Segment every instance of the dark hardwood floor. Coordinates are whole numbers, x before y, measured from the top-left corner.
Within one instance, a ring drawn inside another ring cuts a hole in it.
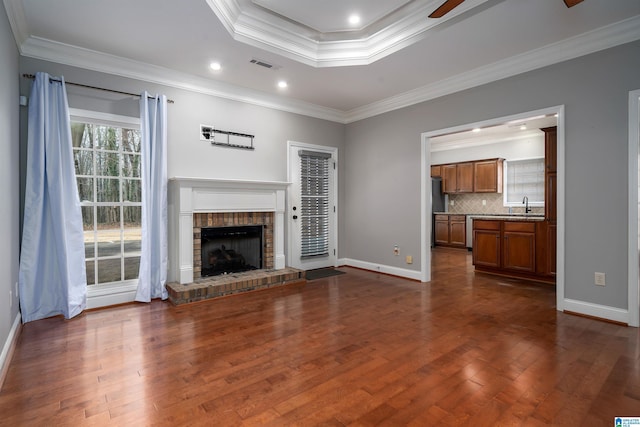
[[[346,274],[297,285],[177,307],[158,301],[89,312],[69,321],[56,317],[24,325],[0,395],[0,426],[82,425],[318,425],[515,426],[560,425],[613,426],[614,416],[640,416],[640,330],[556,312],[554,287],[475,274],[466,251],[437,248],[434,252],[433,282],[425,284],[345,267]]]

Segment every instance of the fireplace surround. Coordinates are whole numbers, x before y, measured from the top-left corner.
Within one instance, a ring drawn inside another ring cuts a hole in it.
[[[278,270],[285,268],[284,237],[285,194],[288,183],[282,182],[209,179],[203,178],[175,177],[169,180],[169,231],[170,241],[169,266],[169,281],[185,284],[192,283],[201,277],[202,262],[200,253],[196,254],[201,226],[218,226],[264,225],[264,268]]]

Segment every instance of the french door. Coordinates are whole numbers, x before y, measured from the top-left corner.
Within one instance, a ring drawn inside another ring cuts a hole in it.
[[[287,209],[289,237],[288,242],[288,266],[307,270],[337,265],[337,229],[336,180],[337,149],[328,147],[289,142],[289,180],[291,184],[289,188]]]

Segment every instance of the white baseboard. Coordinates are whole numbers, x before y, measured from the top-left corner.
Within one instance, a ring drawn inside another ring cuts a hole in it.
[[[343,266],[349,266],[371,271],[374,272],[379,272],[414,280],[421,281],[421,272],[419,271],[411,270],[390,266],[362,261],[346,258],[342,258],[338,260],[338,265]]]
[[[8,336],[3,346],[2,351],[0,354],[0,389],[1,391],[4,381],[11,359],[13,353],[13,349],[16,341],[18,337],[18,332],[21,326],[21,314],[22,313],[18,312],[16,317],[11,328]]]
[[[607,306],[570,299],[565,298],[563,310],[594,317],[613,321],[628,324],[630,324],[629,314],[628,310]]]

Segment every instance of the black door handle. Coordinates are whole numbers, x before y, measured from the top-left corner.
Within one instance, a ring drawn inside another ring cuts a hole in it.
[[[293,219],[295,220],[299,218],[298,217],[297,215],[293,215]]]

